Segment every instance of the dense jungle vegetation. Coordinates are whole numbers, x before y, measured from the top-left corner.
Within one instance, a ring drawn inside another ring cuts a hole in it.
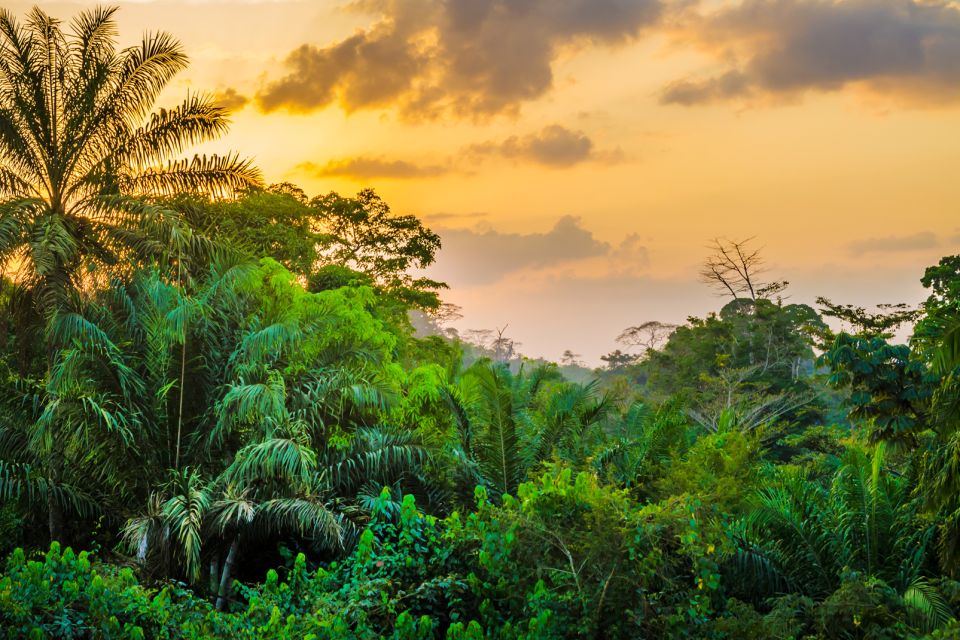
[[[677,327],[650,321],[628,328],[598,371],[523,360],[501,334],[490,343],[472,344],[444,327],[443,284],[416,275],[433,261],[441,240],[415,217],[395,214],[373,191],[311,198],[290,184],[264,186],[255,167],[237,155],[175,159],[190,146],[223,134],[227,114],[200,94],[174,108],[152,112],[155,98],[187,61],[178,43],[165,34],[148,34],[136,48],[117,50],[112,9],[81,13],[67,26],[36,10],[22,20],[0,11],[0,518],[0,635],[10,638],[855,638],[960,637],[960,256],[946,257],[920,275],[930,295],[919,308],[887,307],[877,313],[820,299],[817,307],[788,302],[787,283],[763,281],[759,255],[748,243],[719,241],[700,275],[728,298],[718,312]],[[900,326],[913,328],[909,342],[892,340]]]

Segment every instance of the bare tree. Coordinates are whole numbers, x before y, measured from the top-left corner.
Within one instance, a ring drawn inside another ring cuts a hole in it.
[[[776,281],[766,282],[761,279],[766,270],[760,249],[751,247],[753,237],[738,241],[715,239],[711,247],[712,253],[705,261],[700,273],[701,280],[723,295],[730,294],[734,300],[748,297],[752,300],[767,299],[783,291],[788,285],[788,281]]]
[[[564,366],[583,366],[583,363],[581,359],[581,354],[574,353],[572,350],[568,349],[563,352],[559,363]]]
[[[470,329],[464,332],[464,341],[484,350],[489,350],[491,347],[493,335],[493,331],[489,329]]]
[[[506,330],[509,325],[494,329],[472,329],[465,332],[465,341],[479,348],[483,353],[497,361],[503,362],[508,361],[519,355],[518,350],[520,343],[506,335]]]
[[[679,325],[654,321],[648,321],[639,325],[626,328],[616,339],[617,343],[633,348],[641,348],[644,355],[657,350],[666,342]]]
[[[496,329],[497,336],[493,343],[494,359],[498,361],[507,361],[513,358],[516,354],[516,349],[520,344],[506,336],[505,332],[509,325],[508,324]]]

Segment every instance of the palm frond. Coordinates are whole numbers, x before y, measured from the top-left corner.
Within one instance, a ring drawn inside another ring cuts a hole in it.
[[[926,633],[930,633],[954,620],[953,613],[944,597],[937,588],[921,577],[916,579],[905,591],[903,597],[909,616],[915,627]]]

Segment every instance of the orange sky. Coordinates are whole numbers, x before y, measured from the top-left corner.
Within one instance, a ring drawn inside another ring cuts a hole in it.
[[[446,240],[434,274],[451,282],[448,300],[464,307],[463,329],[506,325],[528,355],[556,358],[568,347],[596,364],[622,328],[650,319],[677,321],[720,304],[695,278],[711,238],[757,236],[774,275],[792,280],[792,300],[811,303],[817,294],[856,304],[920,300],[922,269],[960,246],[960,178],[960,5],[952,1],[856,0],[335,0],[144,0],[118,3],[122,42],[134,42],[144,30],[168,30],[183,42],[193,64],[167,91],[172,102],[190,91],[216,92],[235,106],[231,134],[217,146],[255,157],[269,181],[293,181],[313,194],[372,186],[398,211],[419,214]],[[64,19],[93,2],[41,2],[43,9]],[[22,16],[31,3],[7,2],[4,6]]]

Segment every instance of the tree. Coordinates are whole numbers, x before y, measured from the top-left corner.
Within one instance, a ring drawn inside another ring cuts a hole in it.
[[[373,281],[391,291],[401,299],[418,308],[433,309],[439,306],[438,290],[447,288],[445,284],[425,277],[415,277],[410,272],[414,269],[424,269],[432,264],[441,245],[439,236],[424,226],[420,220],[411,215],[393,215],[388,205],[371,189],[364,189],[354,198],[344,197],[334,192],[313,199],[309,204],[314,212],[316,229],[321,235],[318,250],[320,263],[344,266],[369,276]]]
[[[706,259],[700,273],[701,280],[716,290],[722,295],[728,294],[735,300],[745,296],[754,301],[771,298],[786,289],[788,283],[784,281],[765,282],[761,278],[765,271],[764,262],[759,250],[751,247],[752,238],[739,241],[715,239],[711,247],[713,253]]]
[[[823,316],[836,318],[850,327],[854,335],[869,339],[873,338],[888,339],[892,337],[897,329],[904,324],[915,321],[921,314],[922,310],[914,309],[903,303],[877,305],[878,313],[868,312],[865,308],[847,304],[836,304],[824,297],[818,297],[816,301],[821,308],[820,312]],[[836,336],[831,331],[825,331],[821,334],[829,340]]]
[[[641,355],[645,355],[649,352],[657,350],[662,346],[679,325],[654,321],[648,321],[639,325],[626,328],[617,338],[617,342],[628,347],[638,348],[642,349]]]
[[[528,371],[523,367],[514,375],[505,363],[480,361],[465,372],[459,383],[447,392],[456,423],[469,484],[487,486],[496,494],[512,493],[535,467],[561,451],[569,459],[586,457],[580,444],[587,430],[601,420],[609,409],[607,397],[600,397],[595,383],[584,385],[564,381],[555,366],[541,366]]]
[[[473,329],[465,331],[465,341],[477,348],[483,357],[488,357],[497,362],[508,362],[519,356],[518,348],[522,345],[505,334],[509,324],[493,329]]]
[[[150,114],[153,103],[174,76],[188,61],[178,42],[165,33],[147,34],[140,45],[117,52],[114,8],[80,12],[66,34],[58,21],[35,7],[22,25],[8,10],[0,10],[0,270],[13,268],[37,309],[50,321],[70,306],[72,293],[98,277],[102,282],[104,266],[117,273],[146,256],[177,255],[177,245],[189,240],[189,232],[180,228],[167,210],[151,203],[150,197],[190,190],[225,195],[258,183],[259,175],[249,162],[234,155],[170,159],[191,145],[215,138],[227,129],[225,111],[199,95],[190,96],[178,107]],[[61,437],[47,437],[48,484],[58,484],[62,465]],[[56,360],[58,331],[48,330],[46,350],[47,373],[52,375]],[[59,503],[50,500],[50,536],[59,537],[63,530]]]
[[[676,328],[662,349],[651,352],[640,366],[647,375],[647,388],[656,397],[668,397],[681,392],[689,398],[696,420],[716,430],[722,412],[735,411],[742,426],[753,425],[792,413],[811,400],[807,382],[814,369],[813,335],[824,327],[817,313],[807,305],[787,305],[764,299],[755,301],[739,299],[726,304],[719,314],[711,314],[704,318],[690,318],[688,325]]]
[[[909,482],[905,479],[885,472],[885,449],[881,445],[871,452],[849,449],[828,489],[796,470],[780,469],[759,493],[757,506],[734,527],[738,548],[735,561],[730,568],[734,573],[733,584],[740,584],[760,598],[787,590],[823,598],[840,587],[845,572],[855,570],[884,580],[910,601],[911,592],[925,587],[926,559],[931,555],[933,526],[916,517],[917,502],[911,499]],[[933,627],[950,615],[942,596],[933,589],[927,593],[938,602],[937,620],[930,621]]]
[[[188,191],[227,195],[258,183],[259,175],[249,162],[234,155],[170,159],[190,146],[220,136],[227,128],[226,112],[206,98],[194,94],[175,108],[149,114],[154,102],[173,77],[188,64],[180,44],[166,33],[147,34],[140,45],[117,52],[114,8],[83,11],[73,20],[70,33],[63,32],[60,22],[36,8],[22,26],[8,10],[0,12],[0,261],[5,268],[17,263],[19,276],[34,286],[37,303],[49,314],[65,305],[68,292],[80,286],[97,265],[122,268],[132,257],[174,248],[155,235],[170,211],[150,204],[149,197]]]
[[[440,238],[413,215],[393,215],[389,206],[370,188],[351,198],[332,193],[309,199],[302,189],[289,183],[279,183],[265,188],[251,188],[229,201],[192,196],[176,196],[167,203],[194,226],[254,257],[272,257],[301,278],[315,292],[362,281],[393,301],[405,315],[408,308],[431,313],[440,307],[439,291],[446,288],[446,284],[415,274],[431,265],[440,246]]]
[[[272,257],[301,278],[308,279],[317,268],[317,248],[322,236],[315,228],[314,211],[308,205],[305,194],[293,185],[284,183],[263,189],[250,189],[229,200],[213,199],[192,194],[179,194],[165,203],[177,211],[191,226],[218,240],[222,244],[229,244],[252,257]]]
[[[509,325],[504,325],[504,327],[496,329],[496,337],[493,341],[491,347],[493,354],[494,360],[498,362],[505,362],[513,359],[517,352],[517,348],[521,345],[513,339],[505,335],[506,330]]]
[[[929,356],[937,351],[944,336],[960,319],[960,256],[946,256],[941,259],[938,264],[927,268],[921,282],[925,288],[930,289],[930,294],[922,305],[923,317],[919,319],[914,328],[911,344],[915,346]]]
[[[637,355],[622,352],[622,351],[618,349],[605,355],[601,356],[601,360],[607,363],[607,368],[612,371],[620,370],[628,366],[636,363],[638,359]]]
[[[622,415],[616,417],[597,450],[591,463],[599,475],[616,485],[631,489],[636,489],[646,494],[650,494],[650,486],[663,466],[669,463],[674,453],[685,448],[689,443],[688,431],[689,421],[677,402],[667,403],[656,409],[639,402],[630,405]]]

